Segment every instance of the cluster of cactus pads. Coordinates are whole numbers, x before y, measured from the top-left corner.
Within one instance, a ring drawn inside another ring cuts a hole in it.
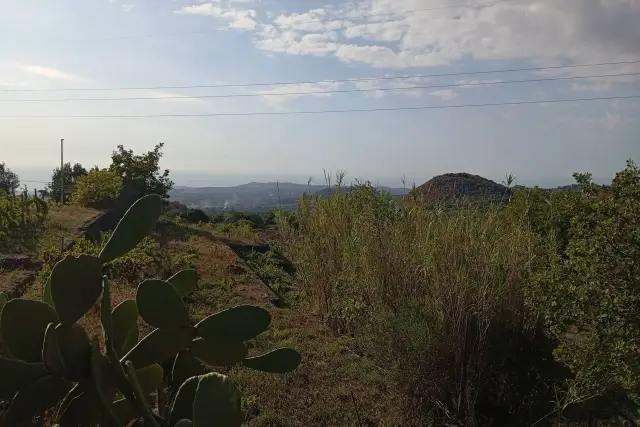
[[[130,426],[136,423],[157,427],[180,427],[239,426],[243,420],[239,391],[226,375],[211,371],[210,367],[227,367],[239,364],[262,372],[285,373],[294,370],[300,362],[300,354],[293,349],[281,348],[257,357],[248,357],[245,342],[266,330],[271,320],[269,312],[257,306],[242,305],[216,313],[193,325],[183,298],[197,286],[198,275],[195,270],[183,270],[167,280],[146,280],[138,286],[135,300],[126,300],[111,310],[109,280],[102,274],[103,265],[127,253],[152,230],[163,209],[163,200],[155,194],[140,199],[127,211],[98,257],[83,255],[76,257],[67,256],[55,265],[45,287],[42,300],[8,299],[0,292],[0,348],[6,356],[0,356],[0,401],[7,401],[0,423],[7,426],[30,425],[32,418],[50,408],[52,424],[62,426]],[[103,335],[90,337],[78,321],[93,307],[99,308]],[[161,400],[167,380],[177,391],[169,405],[159,401],[155,412],[155,399]],[[139,317],[155,329],[139,341],[137,325]]]

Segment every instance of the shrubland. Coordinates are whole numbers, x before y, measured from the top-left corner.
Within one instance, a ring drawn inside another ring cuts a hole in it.
[[[311,308],[324,317],[337,334],[353,336],[357,349],[387,371],[404,397],[405,425],[499,425],[522,426],[605,421],[610,425],[633,422],[639,416],[634,405],[638,400],[638,287],[640,283],[640,171],[631,161],[607,189],[593,184],[588,174],[575,174],[580,192],[548,192],[537,189],[517,189],[508,202],[486,206],[460,197],[441,206],[431,203],[426,207],[417,196],[398,203],[364,183],[326,199],[307,197],[299,202],[294,221],[280,220],[285,250],[293,259],[299,283]]]

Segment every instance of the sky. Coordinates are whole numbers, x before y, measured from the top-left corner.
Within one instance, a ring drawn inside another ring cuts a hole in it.
[[[228,185],[251,181],[282,180],[305,182],[310,175],[320,182],[324,172],[346,171],[349,176],[397,186],[402,178],[420,184],[436,174],[465,171],[499,181],[512,172],[520,184],[558,185],[571,183],[572,172],[591,172],[597,179],[610,179],[630,158],[640,161],[640,61],[640,41],[640,0],[326,0],[99,0],[73,1],[3,0],[0,4],[0,159],[26,180],[47,180],[60,159],[60,139],[65,138],[65,161],[108,167],[111,153],[119,143],[138,152],[151,150],[157,142],[165,142],[162,166],[170,169],[177,185]],[[593,98],[620,98],[554,103],[529,102]],[[609,65],[563,68],[559,66],[609,63]],[[492,72],[524,68],[538,68],[530,71]],[[547,80],[510,84],[508,80]],[[459,106],[506,103],[481,107]]]

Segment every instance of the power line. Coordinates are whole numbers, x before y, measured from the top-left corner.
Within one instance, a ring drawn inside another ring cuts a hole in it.
[[[384,108],[358,109],[332,110],[298,111],[261,112],[239,113],[212,113],[190,114],[160,114],[138,115],[29,115],[1,115],[0,119],[26,119],[43,118],[62,119],[66,118],[77,119],[110,118],[148,118],[191,117],[211,117],[256,116],[296,115],[365,112],[404,111],[439,109],[468,108],[474,108],[498,106],[544,104],[577,102],[584,102],[604,100],[612,100],[633,99],[640,98],[640,95],[629,95],[627,96],[617,96],[586,98],[562,99],[530,101],[521,101],[492,103],[431,106],[404,107]]]
[[[402,76],[374,77],[366,77],[342,79],[332,79],[305,81],[273,82],[205,85],[171,86],[127,87],[97,88],[67,88],[45,89],[0,89],[0,92],[52,92],[75,91],[115,91],[138,90],[186,89],[215,88],[249,87],[266,86],[275,86],[309,84],[326,83],[356,82],[363,81],[380,81],[423,78],[446,77],[500,73],[541,71],[599,66],[636,64],[640,63],[640,60],[632,60],[628,61],[623,61],[565,65],[541,67],[520,68],[491,70],[484,70],[464,72],[408,75]]]
[[[576,80],[596,78],[621,77],[626,76],[639,76],[640,72],[633,73],[607,74],[581,76],[575,76],[518,80],[477,82],[436,85],[430,85],[384,88],[370,88],[340,89],[320,91],[287,92],[279,93],[226,94],[220,95],[167,96],[147,97],[105,98],[74,98],[52,99],[0,99],[0,103],[19,103],[26,102],[30,103],[39,102],[60,102],[115,101],[158,100],[191,99],[218,98],[228,98],[247,97],[307,95],[323,94],[344,93],[370,92],[383,91],[396,91],[462,87],[469,87],[506,84],[557,81]]]
[[[468,3],[407,10],[396,12],[373,14],[369,14],[365,16],[324,19],[316,19],[303,21],[299,21],[289,24],[279,24],[280,27],[290,27],[294,25],[335,22],[342,21],[362,21],[373,18],[431,11],[458,8],[463,8],[485,6],[494,4],[515,1],[519,0],[491,0],[474,3]],[[232,31],[236,28],[228,27],[216,27],[212,29],[195,31],[181,32],[162,33],[134,36],[123,36],[76,40],[70,40],[67,42],[76,43],[83,43],[105,41],[135,40],[162,37],[187,36],[208,34],[219,31]]]

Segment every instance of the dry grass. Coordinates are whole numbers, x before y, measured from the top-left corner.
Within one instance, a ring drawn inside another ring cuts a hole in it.
[[[322,200],[307,199],[298,206],[296,228],[280,221],[287,240],[287,250],[294,258],[298,279],[314,310],[326,317],[336,332],[355,336],[358,349],[388,370],[398,389],[404,393],[404,425],[424,426],[428,419],[437,424],[454,421],[470,426],[487,425],[513,415],[522,423],[551,401],[546,369],[552,366],[551,348],[533,315],[525,307],[523,293],[532,259],[532,237],[519,220],[507,217],[497,210],[479,210],[474,206],[461,205],[449,210],[429,209],[409,201],[403,207],[365,185],[345,195]]]
[[[36,248],[35,253],[38,254],[44,250],[59,250],[63,242],[67,242],[74,239],[78,233],[78,228],[86,222],[100,214],[100,211],[73,205],[66,205],[64,206],[51,206],[45,224],[45,228],[43,233]]]

